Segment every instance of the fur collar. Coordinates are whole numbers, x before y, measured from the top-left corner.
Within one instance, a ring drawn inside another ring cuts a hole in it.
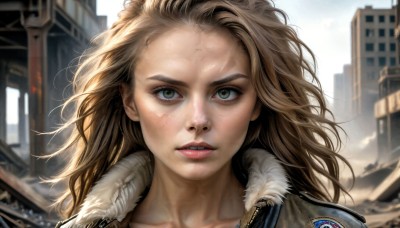
[[[137,152],[128,156],[120,161],[107,172],[94,186],[87,196],[78,215],[62,227],[83,227],[97,219],[112,218],[122,221],[128,213],[134,209],[140,199],[140,195],[151,182],[152,176],[152,169],[149,156],[147,152]],[[249,173],[249,178],[244,199],[245,207],[247,211],[257,204],[267,204],[269,205],[280,204],[289,187],[285,172],[283,168],[273,155],[261,149],[250,149],[245,152],[244,157],[244,164]]]

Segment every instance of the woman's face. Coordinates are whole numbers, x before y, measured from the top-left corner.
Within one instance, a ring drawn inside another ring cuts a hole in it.
[[[172,172],[188,180],[200,180],[205,179],[230,166],[231,159],[241,146],[244,141],[248,128],[249,122],[256,119],[259,114],[259,110],[256,106],[256,94],[250,80],[250,71],[248,55],[241,48],[238,41],[226,31],[214,29],[205,30],[195,26],[186,25],[173,28],[151,40],[139,56],[134,72],[134,90],[123,89],[123,97],[126,113],[134,121],[139,121],[145,142],[155,157],[155,172]]]

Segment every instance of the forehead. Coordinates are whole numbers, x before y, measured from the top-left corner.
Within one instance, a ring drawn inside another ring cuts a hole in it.
[[[160,67],[164,65],[186,67],[192,64],[203,64],[211,66],[211,63],[218,64],[222,66],[230,67],[237,65],[240,67],[248,63],[247,53],[243,49],[241,43],[229,31],[219,28],[208,26],[204,26],[186,24],[175,26],[149,39],[139,54],[136,68],[149,68],[149,64],[155,67]]]

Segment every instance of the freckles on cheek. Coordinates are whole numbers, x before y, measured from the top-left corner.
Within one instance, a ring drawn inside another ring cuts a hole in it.
[[[156,110],[148,109],[143,112],[142,113],[140,121],[144,137],[148,136],[147,140],[158,139],[164,137],[170,133],[167,132],[171,126],[173,119],[169,113],[164,112],[160,112],[160,110]]]

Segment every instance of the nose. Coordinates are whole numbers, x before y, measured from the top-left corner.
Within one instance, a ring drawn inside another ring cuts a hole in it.
[[[206,101],[204,101],[200,99],[194,99],[194,100],[191,105],[188,106],[188,116],[187,129],[189,132],[193,132],[196,134],[201,134],[201,133],[209,131],[211,128],[211,123],[208,112],[207,113]]]

